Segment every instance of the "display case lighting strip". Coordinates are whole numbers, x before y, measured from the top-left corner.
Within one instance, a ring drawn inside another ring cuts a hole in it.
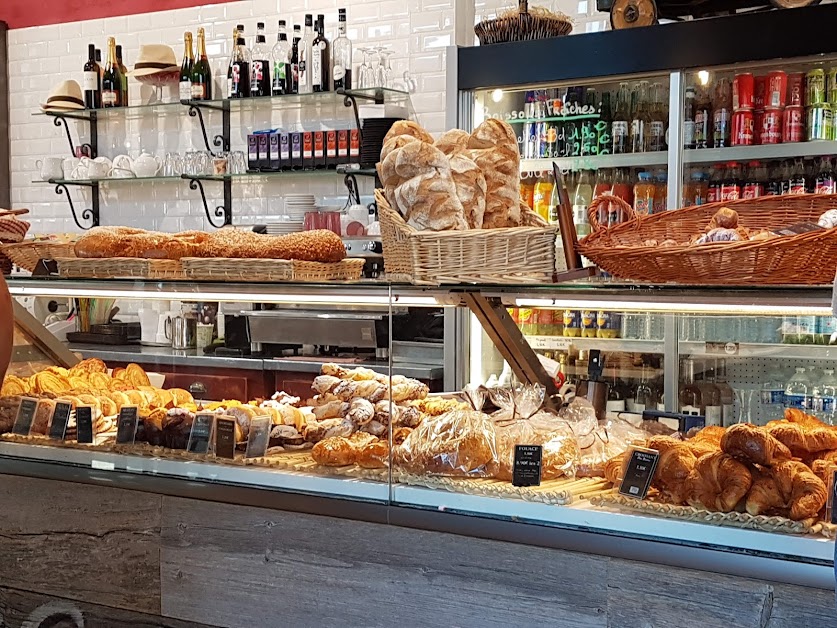
[[[727,315],[742,314],[784,316],[832,316],[831,306],[822,306],[759,304],[714,303],[709,302],[697,303],[693,302],[625,301],[598,300],[588,301],[576,299],[516,299],[514,304],[518,307],[577,309],[593,307],[597,309],[639,312],[694,314],[720,314]]]

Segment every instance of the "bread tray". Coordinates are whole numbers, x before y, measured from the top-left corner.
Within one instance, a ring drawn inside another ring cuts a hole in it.
[[[67,278],[94,278],[98,279],[127,278],[150,279],[181,279],[185,277],[180,261],[175,260],[129,258],[57,258],[59,276]]]
[[[3,245],[1,250],[14,264],[27,271],[34,272],[41,259],[74,258],[74,242],[59,243],[48,241],[34,241],[30,240],[14,244]]]
[[[315,262],[292,260],[234,258],[183,258],[181,262],[185,276],[191,279],[234,282],[255,280],[262,281],[292,281],[309,282],[332,281],[356,281],[361,279],[365,260],[361,258],[350,258],[337,262]]]

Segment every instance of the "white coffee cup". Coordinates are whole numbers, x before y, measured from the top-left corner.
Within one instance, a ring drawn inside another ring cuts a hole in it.
[[[74,178],[73,175],[74,170],[80,165],[80,159],[73,157],[69,157],[62,160],[62,165],[63,175],[65,179],[69,179]]]
[[[63,170],[62,165],[63,159],[59,157],[45,157],[44,159],[35,161],[36,167],[40,169],[40,175],[43,180],[56,179],[62,178],[63,174]]]
[[[76,180],[83,180],[88,179],[88,168],[80,163],[75,166],[70,174],[69,178]]]
[[[135,176],[132,170],[124,168],[114,166],[110,172],[110,178],[132,178]]]
[[[87,165],[87,170],[89,178],[93,179],[104,178],[110,174],[111,168],[107,163],[94,161],[90,161]]]

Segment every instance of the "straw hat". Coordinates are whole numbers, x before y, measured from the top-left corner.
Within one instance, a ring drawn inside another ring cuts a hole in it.
[[[46,102],[41,104],[41,109],[45,111],[60,110],[68,110],[85,109],[85,104],[80,86],[75,80],[65,80],[55,86],[49,94]]]
[[[163,72],[168,72],[179,69],[179,65],[174,52],[170,46],[161,44],[150,44],[146,45],[141,45],[133,70],[129,72],[129,75],[134,77],[145,76]]]

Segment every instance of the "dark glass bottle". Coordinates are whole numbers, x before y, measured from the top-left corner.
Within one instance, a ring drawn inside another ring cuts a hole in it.
[[[116,46],[114,37],[108,38],[108,56],[102,79],[102,106],[106,108],[123,106],[122,97],[122,81],[121,74],[116,56]]]
[[[312,69],[313,91],[318,92],[330,91],[330,44],[324,33],[324,15],[321,14],[317,16],[316,29],[316,35],[313,42],[312,49]]]
[[[232,73],[230,98],[245,98],[251,96],[250,75],[250,55],[243,37],[239,36],[233,53],[233,58],[231,67]]]
[[[299,92],[299,43],[301,40],[301,29],[300,25],[294,25],[291,52],[291,75],[289,79],[289,93],[295,94]]]
[[[184,53],[180,71],[179,82],[179,100],[184,101],[191,99],[192,89],[192,73],[194,62],[193,45],[193,34],[188,31],[184,33]]]
[[[122,101],[124,106],[129,106],[128,85],[128,71],[123,61],[122,52],[122,46],[117,44],[116,47],[116,52],[117,60],[122,78]]]
[[[205,36],[205,29],[202,27],[198,29],[198,41],[197,45],[198,55],[192,70],[191,81],[191,98],[194,100],[212,100],[212,76],[211,69],[206,51]]]
[[[101,107],[101,69],[96,61],[95,54],[95,44],[89,44],[88,49],[88,59],[84,66],[83,83],[84,100],[86,107],[92,109]]]
[[[257,30],[256,43],[253,48],[252,52],[251,77],[251,96],[271,96],[270,51],[266,43],[266,38],[264,34],[264,23],[260,22],[257,25]]]

